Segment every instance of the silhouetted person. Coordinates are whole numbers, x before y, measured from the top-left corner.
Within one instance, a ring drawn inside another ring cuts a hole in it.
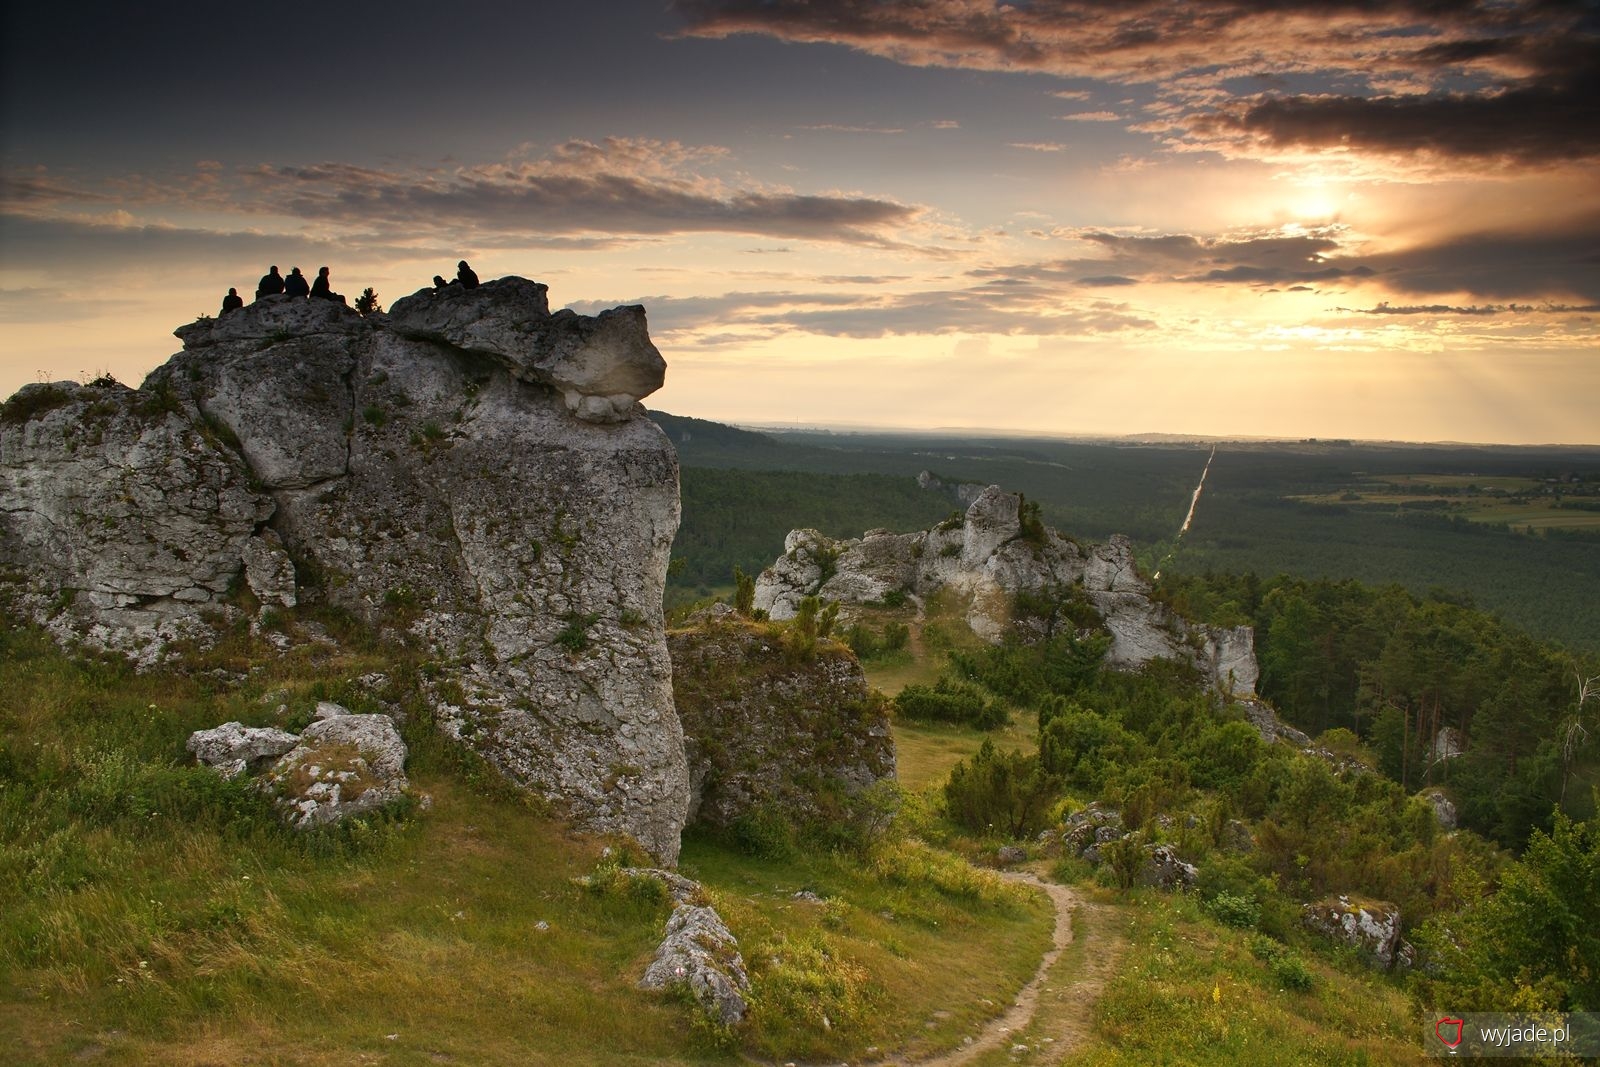
[[[282,294],[285,290],[285,280],[279,273],[279,268],[275,264],[269,268],[269,273],[260,279],[254,299],[259,300],[268,295]]]
[[[231,311],[242,308],[244,303],[242,297],[239,296],[236,288],[230,287],[227,294],[223,300],[220,315],[225,315]]]
[[[466,260],[459,261],[457,279],[465,289],[472,289],[479,286],[479,279],[477,275],[468,264]]]
[[[309,297],[310,291],[309,285],[298,267],[293,267],[289,276],[283,280],[283,292],[287,295],[294,297],[305,298]]]
[[[312,284],[309,296],[324,299],[341,303],[346,303],[344,295],[332,293],[330,286],[330,269],[326,266],[322,266],[319,271],[318,277]]]
[[[442,276],[436,274],[432,279],[435,292],[443,292],[451,283],[446,281]]]

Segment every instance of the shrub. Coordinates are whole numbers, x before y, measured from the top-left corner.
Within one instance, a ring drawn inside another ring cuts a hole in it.
[[[955,765],[943,790],[950,817],[960,826],[975,833],[999,833],[1013,838],[1030,835],[1041,828],[1048,809],[1060,793],[1060,780],[1043,769],[1037,756],[1009,750],[999,751],[987,738],[974,756]]]
[[[1260,903],[1252,896],[1234,894],[1226,892],[1218,892],[1207,904],[1207,909],[1224,925],[1242,929],[1253,928],[1260,917]]]
[[[971,726],[980,729],[990,729],[1006,724],[1008,716],[1004,708],[979,688],[942,676],[934,685],[909,684],[894,699],[897,714],[913,721],[953,723]]]
[[[1270,964],[1271,972],[1283,988],[1299,992],[1309,991],[1314,983],[1312,973],[1300,957],[1292,953],[1284,953]]]

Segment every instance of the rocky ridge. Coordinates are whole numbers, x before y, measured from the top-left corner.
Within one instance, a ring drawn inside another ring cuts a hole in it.
[[[996,642],[1013,629],[1016,595],[1081,596],[1097,613],[1111,639],[1106,662],[1115,667],[1135,667],[1160,657],[1190,662],[1228,696],[1253,696],[1259,675],[1250,627],[1221,628],[1186,621],[1152,598],[1150,584],[1138,573],[1130,541],[1119,535],[1100,545],[1083,545],[1025,515],[1021,496],[990,485],[975,497],[959,521],[948,521],[930,530],[899,534],[873,529],[858,539],[832,540],[813,530],[794,530],[786,538],[785,553],[757,578],[754,604],[775,619],[793,618],[803,597],[813,595],[849,606],[881,603],[893,593],[924,598],[949,589],[966,604],[966,623],[982,638]]]
[[[172,655],[178,640],[208,640],[217,620],[309,602],[335,607],[430,650],[436,713],[448,733],[477,750],[511,779],[552,799],[585,828],[630,834],[665,863],[674,862],[688,803],[688,777],[662,624],[661,594],[678,512],[676,453],[637,402],[661,384],[665,364],[648,338],[643,308],[620,308],[592,317],[549,311],[544,284],[506,277],[472,289],[424,290],[396,302],[388,315],[362,316],[340,304],[278,296],[176,330],[184,348],[135,390],[109,381],[28,385],[0,409],[0,599],[65,639],[114,649],[149,665]]]

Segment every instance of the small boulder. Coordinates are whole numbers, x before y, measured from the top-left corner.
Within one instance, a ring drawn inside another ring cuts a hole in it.
[[[1194,887],[1198,878],[1198,869],[1193,865],[1181,860],[1169,846],[1159,845],[1149,849],[1148,855],[1140,874],[1140,883],[1167,891],[1186,890]]]
[[[275,728],[247,727],[235,720],[212,729],[193,732],[185,745],[198,762],[211,767],[226,779],[232,779],[290,751],[300,741],[296,735]]]
[[[1120,813],[1096,802],[1068,817],[1061,835],[1062,847],[1066,854],[1072,856],[1081,856],[1092,847],[1110,840],[1120,839],[1125,834]]]
[[[1455,804],[1443,790],[1434,787],[1420,794],[1421,798],[1429,803],[1433,810],[1439,828],[1449,832],[1458,828],[1458,814]]]
[[[335,822],[347,816],[375,810],[403,796],[409,784],[403,769],[407,751],[392,721],[384,715],[339,715],[310,723],[297,744],[269,770],[263,781],[283,815],[298,829],[307,829]]]
[[[997,850],[996,857],[997,862],[1000,866],[1009,867],[1024,862],[1027,858],[1027,853],[1023,848],[1013,845],[1004,845]]]
[[[1401,915],[1398,908],[1389,903],[1355,900],[1345,894],[1302,907],[1302,920],[1308,927],[1326,937],[1361,949],[1373,965],[1384,970],[1392,969],[1398,962],[1404,964],[1410,954],[1410,947],[1401,941]]]
[[[663,940],[639,984],[641,988],[658,991],[686,985],[711,1019],[724,1026],[734,1026],[742,1021],[748,1008],[744,995],[749,989],[749,981],[736,939],[713,908],[685,903],[676,907],[668,921]]]

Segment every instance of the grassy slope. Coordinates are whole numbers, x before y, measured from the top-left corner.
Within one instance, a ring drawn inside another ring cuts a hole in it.
[[[731,1051],[680,999],[634,989],[668,914],[662,895],[621,882],[599,893],[573,881],[596,870],[604,842],[573,836],[415,721],[407,727],[413,784],[433,797],[432,809],[301,836],[281,828],[257,796],[189,765],[182,746],[189,730],[228,720],[274,723],[279,702],[303,717],[316,698],[338,698],[360,711],[364,697],[344,680],[381,668],[403,683],[406,668],[382,654],[335,655],[315,646],[280,659],[241,639],[182,674],[136,675],[118,663],[67,659],[31,630],[0,630],[0,1041],[8,1063],[56,1063],[82,1056],[106,1063],[684,1063],[729,1061]],[[742,942],[754,982],[752,1022],[735,1043],[767,1057],[857,1057],[862,1049],[947,1045],[1025,981],[1049,936],[1043,903],[916,841],[896,841],[867,857],[796,854],[756,859],[711,841],[690,840],[681,866],[702,881]],[[258,659],[266,664],[237,685],[212,677],[211,669],[242,671]],[[823,906],[791,899],[803,887],[824,896]]]

